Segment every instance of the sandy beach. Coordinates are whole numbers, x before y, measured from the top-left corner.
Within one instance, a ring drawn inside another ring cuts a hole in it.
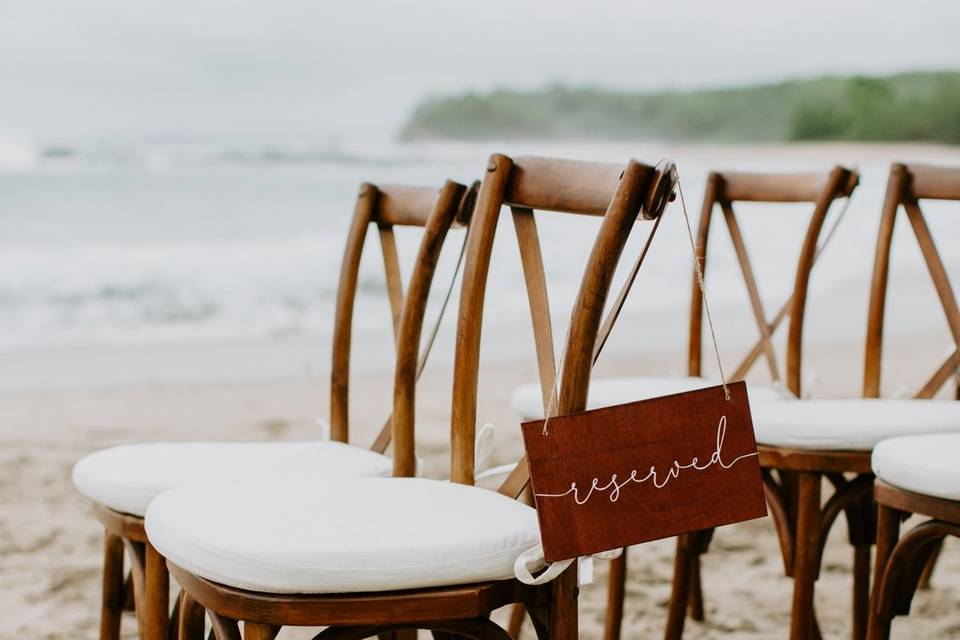
[[[73,489],[69,477],[72,464],[85,453],[114,444],[147,440],[292,440],[316,437],[318,417],[327,415],[327,378],[313,376],[267,381],[140,386],[127,389],[11,392],[0,396],[0,593],[0,608],[6,616],[1,638],[93,638],[97,635],[102,533],[85,500]],[[781,638],[788,624],[791,581],[785,578],[771,522],[762,520],[720,529],[705,563],[707,623],[689,623],[687,638]],[[664,540],[631,548],[629,594],[626,609],[624,638],[654,638],[662,632],[672,564],[673,540]],[[514,461],[520,452],[519,431],[507,400],[514,385],[531,380],[535,372],[532,360],[505,365],[484,365],[481,379],[480,418],[497,425],[495,463]],[[960,635],[955,603],[960,599],[960,551],[951,539],[943,555],[933,591],[918,593],[909,624],[915,638],[948,638]],[[446,446],[450,372],[438,366],[423,375],[418,402],[418,445],[428,477],[443,478],[447,467]],[[834,529],[817,592],[817,607],[825,638],[849,636],[850,554],[844,540],[845,526],[840,522]],[[830,389],[830,396],[854,395],[858,392],[860,344],[848,342],[810,346],[807,361],[822,373],[818,389]],[[353,404],[352,440],[367,444],[385,414],[391,381],[386,374],[362,374],[355,379],[354,392],[362,388],[364,401]],[[605,604],[605,563],[598,563],[596,583],[581,590],[581,638],[600,638]],[[662,370],[664,360],[677,356],[655,352],[642,359],[601,359],[596,375]],[[890,341],[919,347],[890,353],[903,356],[895,377],[907,378],[928,366],[909,353],[922,353],[927,339],[919,335]],[[286,630],[282,638],[310,637],[303,630]],[[124,623],[125,637],[136,637],[132,618]]]
[[[798,398],[785,412],[815,411],[823,433],[786,433],[783,441],[837,436],[836,446],[869,447],[886,420],[909,436],[925,428],[960,429],[960,381],[957,301],[960,280],[960,2],[853,1],[577,2],[262,3],[236,0],[149,3],[0,0],[0,410],[0,640],[98,639],[104,599],[109,640],[115,640],[117,531],[107,541],[90,502],[71,480],[77,461],[119,444],[180,442],[308,442],[329,438],[331,368],[350,375],[350,444],[366,449],[391,419],[396,352],[428,354],[428,367],[417,375],[415,468],[431,489],[449,487],[451,398],[458,345],[479,360],[476,427],[494,426],[493,451],[475,471],[514,464],[525,455],[513,391],[538,380],[546,342],[562,368],[572,307],[587,310],[574,327],[592,329],[594,311],[617,320],[591,376],[735,376]],[[619,433],[644,434],[653,419],[632,419],[620,433],[578,431],[571,478],[550,457],[554,479],[534,482],[540,506],[611,498],[545,521],[597,548],[640,539],[645,525],[676,533],[738,516],[751,485],[718,482],[711,472],[766,458],[749,448],[739,404],[717,417],[710,450],[701,453],[686,424],[707,415],[694,405],[655,414],[677,436],[630,448]],[[209,556],[230,563],[230,548],[256,572],[270,566],[272,547],[287,561],[281,579],[325,580],[318,567],[380,582],[385,574],[370,548],[387,555],[404,586],[512,576],[509,565],[467,576],[453,563],[467,546],[490,567],[536,541],[534,512],[506,514],[492,550],[483,492],[429,507],[459,529],[448,534],[421,515],[355,519],[349,532],[326,502],[302,511],[305,527],[277,518],[298,540],[283,541],[265,504],[288,507],[271,481],[263,503],[240,484],[201,503],[221,504]],[[863,625],[863,588],[853,622],[853,552],[844,513],[833,519],[811,601],[816,482],[807,466],[795,486],[781,475],[797,533],[787,561],[799,576],[796,607],[772,517],[717,529],[701,569],[706,621],[685,623],[687,640],[762,640],[812,636],[814,612],[823,639],[848,638]],[[676,539],[630,547],[621,639],[663,638],[669,606]],[[946,539],[930,588],[915,594],[911,616],[894,619],[892,639],[960,639],[960,538]],[[873,417],[863,407],[794,406],[809,399],[862,398],[868,309],[884,291],[878,368],[871,357],[870,396],[904,400],[944,379],[929,424],[910,403],[887,403],[861,443],[844,430]],[[152,542],[186,568],[233,583],[290,590],[358,589],[357,584],[261,582],[176,555],[200,535],[191,525],[164,542],[163,503],[153,503]],[[579,639],[604,638],[610,563],[596,559],[579,590]],[[162,566],[141,538],[128,549],[150,559],[136,581],[145,637],[162,636]],[[948,468],[917,491],[955,480],[953,444],[887,443],[915,467]],[[868,475],[850,489],[831,472],[820,492],[828,521],[845,503],[860,521]],[[364,482],[330,477],[315,492],[336,491],[354,509],[384,515],[373,502],[404,507],[387,492],[362,500]],[[676,488],[694,476],[682,491],[619,502],[630,483]],[[573,637],[572,606],[557,606],[548,625],[550,636]],[[299,464],[244,462],[245,480]],[[134,509],[98,495],[98,461],[83,491],[119,509]],[[690,370],[691,298],[702,342]],[[122,640],[140,638],[135,613],[123,612]],[[421,345],[399,340],[419,317],[423,299]],[[284,628],[277,638],[312,640],[318,629]],[[479,610],[507,628],[512,610],[490,611],[488,601]],[[457,342],[457,327],[483,326],[478,355],[468,329]],[[300,540],[324,545],[337,559],[319,559]],[[176,512],[167,522],[197,524],[192,512]],[[867,467],[845,453],[816,457]],[[537,640],[529,619],[518,640]],[[146,477],[150,465],[133,461],[131,472]],[[498,478],[464,491],[498,489]],[[593,465],[590,448],[611,463]],[[393,565],[416,555],[414,568]]]

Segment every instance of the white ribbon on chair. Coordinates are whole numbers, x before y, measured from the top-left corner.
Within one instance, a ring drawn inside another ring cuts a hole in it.
[[[624,549],[618,549],[601,552],[580,558],[573,558],[548,564],[545,561],[542,545],[538,545],[522,553],[515,562],[514,567],[515,577],[524,584],[535,586],[546,584],[560,575],[576,560],[590,562],[594,559],[611,560],[620,556]],[[580,584],[592,583],[592,564],[589,571],[589,579],[581,580]],[[535,576],[532,572],[546,566],[545,570]]]

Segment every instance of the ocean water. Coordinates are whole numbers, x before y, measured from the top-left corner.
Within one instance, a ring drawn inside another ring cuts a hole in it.
[[[889,162],[894,159],[960,164],[960,151],[945,147],[823,146],[783,147],[673,147],[661,144],[400,144],[384,141],[350,145],[113,142],[72,146],[8,141],[0,143],[0,357],[10,363],[41,362],[31,384],[74,384],[84,376],[56,378],[57,363],[84,354],[126,353],[142,361],[151,349],[180,354],[227,353],[229,345],[256,345],[247,367],[225,357],[223,366],[194,367],[199,378],[254,375],[274,344],[271,375],[324,371],[327,364],[338,268],[357,188],[361,181],[440,185],[446,177],[468,182],[482,174],[489,152],[538,153],[622,162],[630,156],[652,163],[669,156],[678,162],[692,225],[697,222],[704,179],[710,169],[789,171],[827,169],[837,161],[860,167],[864,181],[814,273],[807,335],[812,340],[859,340],[864,328],[867,290],[880,206]],[[623,327],[609,348],[640,353],[645,346],[683,345],[690,288],[691,255],[679,202],[670,209],[621,321]],[[801,205],[771,207],[743,206],[743,228],[770,316],[788,292],[809,209]],[[486,315],[488,357],[512,357],[529,343],[527,305],[509,217],[504,216],[494,257]],[[554,317],[565,320],[597,220],[545,214],[539,216]],[[723,343],[744,344],[756,335],[737,263],[719,217],[712,240],[707,286]],[[890,321],[894,331],[942,330],[944,325],[906,224],[898,232],[892,284],[897,291]],[[355,334],[359,367],[389,367],[390,333],[375,234],[370,236],[362,271]],[[960,216],[934,205],[930,221],[952,274],[960,267]],[[94,379],[151,382],[171,379],[160,369],[127,366],[125,374]],[[462,234],[455,234],[446,248],[435,293],[445,289]],[[416,248],[417,234],[407,231],[398,238],[406,274]],[[454,305],[438,342],[438,359],[450,358]],[[627,253],[636,256],[648,226],[639,223]],[[0,387],[17,376],[0,374]]]

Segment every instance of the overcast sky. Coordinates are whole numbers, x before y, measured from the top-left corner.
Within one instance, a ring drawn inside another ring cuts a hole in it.
[[[269,139],[296,136],[380,136],[394,133],[419,98],[431,94],[506,86],[527,89],[555,81],[630,89],[683,88],[747,83],[821,74],[960,67],[960,4],[954,0],[806,0],[802,2],[681,0],[658,2],[590,0],[584,2],[503,0],[320,1],[187,0],[139,1],[0,0],[0,136],[43,140],[165,136]]]

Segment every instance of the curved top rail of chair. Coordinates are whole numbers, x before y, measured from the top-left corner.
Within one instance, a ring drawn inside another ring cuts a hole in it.
[[[597,216],[605,215],[625,169],[624,165],[618,164],[527,156],[513,158],[510,176],[503,199],[504,205],[537,210]],[[653,171],[652,167],[633,161],[648,171]],[[487,170],[492,172],[493,160]]]
[[[378,197],[374,209],[374,217],[372,221],[388,225],[426,227],[438,199],[440,190],[435,187],[424,187],[388,184],[376,185],[365,183],[361,186],[360,197],[375,193]],[[458,205],[459,210],[456,219],[458,223],[463,224],[469,219],[475,198],[471,198],[469,190]]]
[[[908,179],[905,191],[915,199],[960,200],[960,167],[948,167],[920,164],[897,164],[892,167],[906,172]]]
[[[800,202],[815,202],[821,197],[832,172],[777,173],[713,172],[720,180],[719,198],[729,201]],[[858,172],[840,167],[835,167],[847,172],[849,176],[845,184],[837,193],[837,197],[850,195],[860,181]]]

